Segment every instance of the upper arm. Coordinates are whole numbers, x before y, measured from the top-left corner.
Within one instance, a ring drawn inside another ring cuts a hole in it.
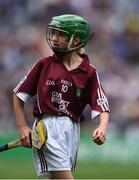
[[[41,71],[43,66],[42,65],[42,61],[37,61],[28,73],[24,77],[19,83],[14,90],[14,93],[23,93],[25,94],[20,94],[19,97],[21,99],[24,101],[26,101],[27,98],[29,98],[25,95],[34,96],[37,92],[37,86]]]
[[[24,101],[23,101],[15,94],[13,94],[13,99],[14,109],[17,108],[23,108],[24,106]]]
[[[96,71],[93,72],[95,73],[92,73],[90,81],[90,99],[89,103],[91,107],[91,111],[92,117],[93,118],[102,113],[103,112],[109,112],[109,107],[108,100],[104,91],[100,83],[98,75]]]

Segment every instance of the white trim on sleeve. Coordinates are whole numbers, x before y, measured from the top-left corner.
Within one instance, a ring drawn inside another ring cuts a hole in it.
[[[31,96],[28,94],[23,92],[19,92],[15,94],[18,96],[16,97],[19,97],[22,101],[27,102]]]
[[[101,113],[102,112],[94,111],[96,110],[91,110],[91,119],[93,119]]]

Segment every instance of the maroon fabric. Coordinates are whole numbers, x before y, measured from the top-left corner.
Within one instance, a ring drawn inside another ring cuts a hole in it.
[[[89,60],[87,55],[82,55],[83,61],[78,68],[74,69],[75,70],[68,71],[65,66],[55,55],[39,59],[29,72],[24,78],[18,85],[15,89],[15,93],[19,92],[23,92],[28,94],[31,96],[37,95],[37,101],[34,107],[34,116],[39,116],[44,113],[46,114],[65,115],[69,116],[72,119],[76,121],[80,121],[80,117],[82,116],[82,112],[84,108],[87,104],[90,104],[92,110],[95,111],[101,112],[105,111],[109,111],[108,103],[97,76],[96,69],[90,65]]]

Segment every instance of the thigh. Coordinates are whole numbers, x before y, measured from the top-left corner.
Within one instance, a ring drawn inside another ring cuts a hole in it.
[[[74,169],[74,165],[76,164],[76,160],[79,143],[79,138],[80,134],[79,129],[80,129],[77,123],[75,123],[69,118],[65,116],[66,117],[51,116],[47,116],[43,118],[43,120],[46,126],[47,130],[48,137],[46,145],[43,150],[45,156],[48,163],[48,169],[51,171],[68,171]]]
[[[34,150],[33,152],[34,162],[38,175],[42,175],[51,174],[52,171],[54,173],[53,177],[56,173],[59,176],[72,176],[71,170],[74,170],[76,163],[77,154],[79,142],[80,131],[79,124],[73,122],[67,117],[66,117],[47,116],[43,118],[47,131],[47,133],[48,137],[47,142],[43,149],[39,151],[35,149]]]

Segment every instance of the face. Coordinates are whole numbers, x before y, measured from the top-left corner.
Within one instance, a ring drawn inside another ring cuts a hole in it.
[[[67,39],[67,33],[65,32],[50,28],[49,31],[48,35],[49,33],[49,39],[52,46],[52,47],[57,48],[66,48],[68,43],[67,41],[68,37]]]

